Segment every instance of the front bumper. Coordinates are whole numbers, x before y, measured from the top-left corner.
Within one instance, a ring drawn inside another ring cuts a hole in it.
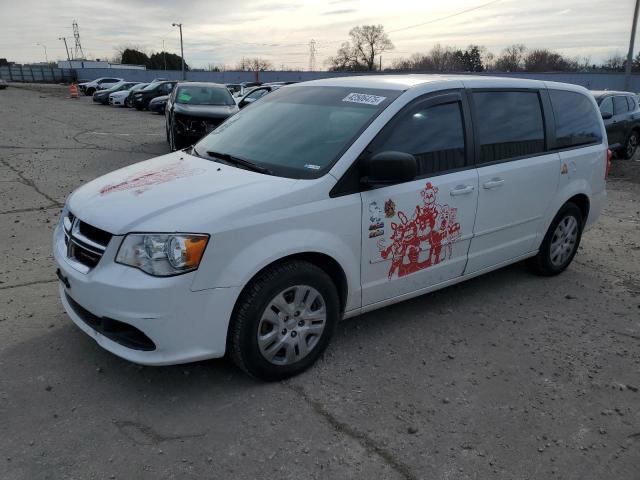
[[[125,104],[126,97],[110,97],[109,99],[109,103],[114,106],[124,106]]]
[[[54,258],[62,276],[68,283],[68,287],[61,282],[59,288],[61,301],[65,310],[74,323],[105,349],[127,360],[144,365],[167,365],[220,357],[225,353],[227,328],[234,304],[240,292],[240,288],[220,288],[196,291],[191,290],[194,273],[164,278],[152,277],[137,269],[117,264],[113,261],[122,237],[114,236],[98,265],[86,274],[77,271],[67,259],[62,231],[59,226],[54,233]],[[91,318],[111,320],[133,327],[151,340],[153,349],[147,350],[136,348],[130,342],[122,341],[116,336],[106,334],[92,324]]]

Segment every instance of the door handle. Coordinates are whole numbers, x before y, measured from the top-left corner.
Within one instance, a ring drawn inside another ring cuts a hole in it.
[[[493,178],[493,179],[484,183],[483,186],[486,189],[492,189],[500,187],[504,184],[504,179],[498,178]]]
[[[474,186],[472,185],[457,185],[456,188],[450,191],[450,195],[452,196],[456,196],[469,194],[474,191]]]

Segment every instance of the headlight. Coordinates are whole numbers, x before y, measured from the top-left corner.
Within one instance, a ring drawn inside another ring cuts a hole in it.
[[[116,262],[121,264],[138,268],[147,273],[154,276],[171,276],[189,272],[197,269],[201,260],[209,238],[207,234],[129,234],[124,238],[116,256]]]

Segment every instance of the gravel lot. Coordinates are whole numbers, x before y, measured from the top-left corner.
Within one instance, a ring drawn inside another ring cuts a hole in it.
[[[225,359],[180,366],[155,368],[135,366],[104,351],[72,324],[59,303],[51,251],[52,232],[64,199],[75,187],[108,171],[167,152],[162,115],[93,105],[88,96],[72,101],[60,87],[39,87],[34,90],[12,87],[0,93],[0,420],[0,479],[64,479],[254,478],[303,479],[640,479],[640,160],[616,161],[608,185],[610,201],[597,227],[585,234],[580,251],[568,271],[556,278],[535,277],[519,264],[453,287],[341,323],[333,343],[319,363],[303,375],[282,383],[266,384],[249,379]]]

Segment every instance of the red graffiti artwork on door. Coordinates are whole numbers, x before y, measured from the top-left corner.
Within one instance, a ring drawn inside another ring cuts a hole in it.
[[[437,196],[438,188],[428,182],[420,193],[422,200],[422,205],[417,205],[409,218],[405,212],[398,211],[399,223],[391,222],[392,233],[389,239],[392,243],[388,246],[383,238],[377,243],[382,259],[391,259],[391,265],[388,275],[390,280],[395,273],[399,278],[437,264],[451,257],[454,243],[460,238],[460,225],[457,221],[457,208],[450,208],[448,204],[437,204]]]

